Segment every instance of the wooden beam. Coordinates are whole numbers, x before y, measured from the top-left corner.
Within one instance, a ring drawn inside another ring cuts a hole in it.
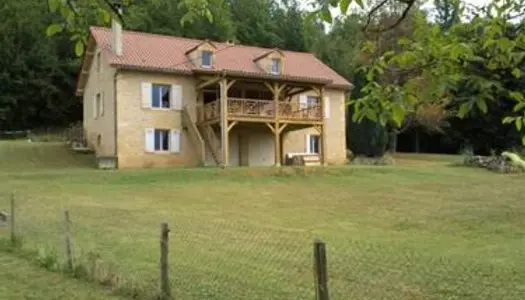
[[[306,92],[310,90],[312,90],[312,88],[310,87],[305,87],[294,91],[292,91],[286,94],[288,97],[292,97],[299,94]]]
[[[228,125],[227,129],[228,133],[234,126],[238,124],[238,121],[234,121]]]
[[[273,131],[271,132],[275,134],[276,130],[270,123],[267,122],[265,123],[268,128],[270,128],[270,130]]]
[[[276,167],[280,167],[281,165],[281,154],[280,156],[281,150],[281,146],[280,135],[279,126],[277,123],[274,131],[275,143],[275,165]]]
[[[286,128],[288,124],[283,124],[278,128],[278,132],[280,135],[282,131]]]
[[[221,135],[222,161],[222,167],[229,167],[229,134],[227,129],[228,125],[228,120],[227,97],[228,83],[227,79],[223,78],[220,82],[220,113]]]
[[[227,84],[226,89],[228,91],[230,88],[237,80],[233,79],[234,80],[230,80]]]
[[[203,88],[216,83],[220,81],[221,79],[221,77],[213,77],[210,79],[208,79],[204,81],[196,86],[196,89],[200,90],[203,89]]]
[[[318,131],[319,134],[322,134],[322,125],[318,126],[319,125],[315,125],[313,126],[316,131]]]
[[[263,82],[266,87],[273,93],[271,94],[275,94],[274,87],[269,83],[265,81]]]

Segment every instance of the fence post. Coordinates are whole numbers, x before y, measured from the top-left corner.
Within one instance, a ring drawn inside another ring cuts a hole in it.
[[[11,194],[10,199],[10,235],[11,243],[14,245],[16,242],[15,220],[15,198],[14,194]]]
[[[171,291],[169,282],[168,269],[168,252],[169,230],[167,221],[161,223],[160,248],[160,287],[161,299],[164,300],[171,299]]]
[[[328,283],[327,285],[328,278],[327,269],[326,248],[326,244],[320,240],[314,240],[314,263],[315,277],[316,299],[319,300],[329,300]]]
[[[71,238],[71,224],[70,217],[68,209],[64,210],[64,215],[65,235],[65,239],[67,267],[69,271],[73,271],[73,259],[72,255]]]

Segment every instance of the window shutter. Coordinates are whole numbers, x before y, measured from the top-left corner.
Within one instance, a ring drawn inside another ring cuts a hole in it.
[[[143,82],[141,85],[141,99],[142,107],[145,108],[150,108],[152,103],[152,84],[148,82]]]
[[[171,99],[170,97],[171,104],[170,102],[170,107],[177,110],[181,110],[182,108],[182,86],[178,85],[172,85],[171,88],[170,95]]]
[[[154,129],[152,128],[148,128],[146,129],[145,130],[145,151],[148,152],[154,152],[155,150],[155,144]]]
[[[329,119],[330,117],[330,98],[328,97],[324,97],[324,114],[325,119]]]
[[[299,109],[306,109],[308,107],[308,103],[307,96],[305,95],[301,95],[300,98],[299,105]]]
[[[310,134],[306,134],[305,145],[305,153],[310,153]]]
[[[180,153],[180,137],[181,139],[180,131],[175,129],[173,129],[172,131],[171,129],[171,134],[170,151],[173,153]]]

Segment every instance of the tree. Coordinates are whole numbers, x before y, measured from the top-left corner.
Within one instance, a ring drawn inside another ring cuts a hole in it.
[[[525,56],[525,30],[522,19],[519,25],[510,24],[513,11],[524,12],[524,1],[496,0],[489,5],[477,11],[478,15],[468,23],[454,25],[445,33],[438,25],[428,26],[419,25],[411,38],[399,39],[399,46],[403,47],[399,53],[389,52],[376,59],[367,69],[368,83],[363,89],[367,95],[352,102],[355,107],[354,119],[372,118],[385,125],[391,121],[397,126],[401,126],[406,116],[413,112],[420,101],[431,103],[438,101],[446,101],[451,96],[450,92],[461,82],[476,86],[477,93],[463,100],[457,112],[458,116],[463,117],[470,111],[477,109],[486,114],[488,110],[487,102],[498,101],[497,95],[505,94],[515,101],[514,109],[520,116],[509,116],[504,119],[504,123],[515,123],[518,130],[522,129],[525,107],[525,100],[522,90],[502,85],[499,80],[479,76],[465,71],[467,66],[475,62],[487,66],[491,71],[499,70],[520,78],[523,70],[523,60]],[[388,67],[396,66],[402,72],[412,72],[417,71],[419,75],[403,83],[381,84],[378,80]],[[426,97],[421,97],[418,81],[423,79],[427,84],[425,90]],[[482,49],[487,55],[482,57],[475,53]]]
[[[75,75],[78,69],[78,59],[74,56],[67,36],[59,36],[54,39],[47,38],[44,33],[48,22],[52,21],[51,15],[46,14],[47,9],[46,4],[38,1],[24,0],[4,2],[0,7],[0,13],[3,18],[0,28],[1,33],[0,40],[2,46],[0,50],[0,84],[1,88],[0,99],[0,129],[5,130],[16,130],[56,125],[62,126],[81,117],[81,104],[73,97],[74,93]],[[43,22],[34,22],[41,19]]]

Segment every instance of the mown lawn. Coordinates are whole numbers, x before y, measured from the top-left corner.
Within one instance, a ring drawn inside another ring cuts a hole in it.
[[[451,166],[459,157],[399,155],[394,167],[338,167],[295,173],[290,170],[278,172],[271,168],[219,169],[175,169],[100,171],[90,168],[89,157],[72,155],[61,145],[15,142],[2,142],[0,146],[0,194],[15,193],[19,212],[18,225],[25,248],[54,248],[60,256],[63,252],[62,209],[69,208],[72,217],[76,255],[82,262],[88,257],[99,256],[119,278],[119,285],[155,292],[158,275],[159,222],[166,221],[170,223],[170,270],[175,299],[195,300],[208,299],[313,299],[312,241],[318,237],[327,243],[331,299],[525,299],[525,188],[523,175],[497,175],[487,171]],[[0,198],[0,209],[7,206],[7,197]]]
[[[1,268],[0,275],[0,299],[13,300],[91,300],[95,299],[100,300],[110,300],[125,299],[113,295],[91,284],[70,278],[66,278],[58,274],[52,273],[42,269],[25,260],[6,253],[0,252],[0,264]]]

